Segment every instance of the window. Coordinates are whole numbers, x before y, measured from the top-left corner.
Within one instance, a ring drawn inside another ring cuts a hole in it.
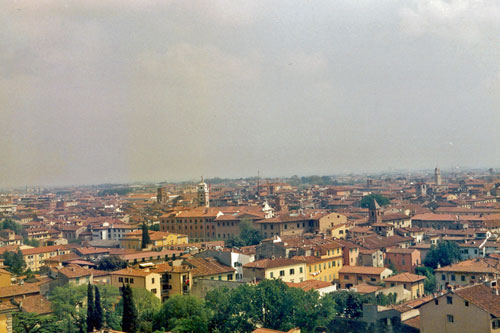
[[[344,275],[344,279],[347,280],[349,280],[349,276],[348,275]]]
[[[376,279],[372,277],[371,279],[370,277],[370,281],[372,282],[375,282],[376,280]],[[361,277],[358,277],[359,280],[361,280]]]
[[[151,291],[154,295],[155,293],[156,295],[157,291],[156,289],[152,289]]]
[[[465,277],[463,274],[461,277],[461,281],[465,281]]]
[[[233,280],[233,275],[232,274],[228,274],[227,276],[227,280],[229,281]]]
[[[284,224],[284,229],[287,229],[288,225],[286,224]]]
[[[154,284],[155,283],[155,279],[153,278],[152,277],[151,283]],[[133,283],[133,279],[131,279],[131,283]]]
[[[452,300],[453,300],[451,296],[447,296],[447,304],[452,304]]]
[[[130,278],[130,283],[133,284],[134,283],[134,279],[132,278]],[[153,278],[153,282],[154,284],[154,280]]]
[[[118,280],[118,282],[123,282],[123,278],[121,277],[119,277]]]
[[[494,319],[492,322],[492,327],[493,329],[497,329],[500,328],[500,320],[498,319]]]
[[[443,281],[447,279],[446,278],[444,274],[442,274],[442,279]]]
[[[448,322],[452,322],[453,324],[454,320],[454,316],[452,315],[447,315]]]
[[[439,303],[438,299],[436,299],[434,300],[435,304],[435,305],[439,305]]]
[[[285,271],[283,270],[280,271],[280,276],[285,276]]]
[[[476,277],[472,275],[471,278],[471,280],[474,280],[475,278]]]
[[[301,273],[303,273],[303,269],[301,266],[299,269],[300,274]]]
[[[270,278],[274,278],[274,273],[272,272],[270,272]]]
[[[294,275],[294,269],[290,269],[289,271],[290,275]]]
[[[451,280],[454,281],[455,281],[456,278],[454,274],[452,275],[451,276]]]
[[[468,307],[469,306],[469,302],[467,301],[465,301],[465,306]]]

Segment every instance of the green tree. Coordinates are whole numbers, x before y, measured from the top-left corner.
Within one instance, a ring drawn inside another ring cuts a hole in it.
[[[360,203],[361,207],[365,208],[369,208],[372,204],[375,199],[377,202],[380,206],[384,206],[390,204],[390,200],[387,198],[379,194],[371,194],[366,196],[365,196],[361,199]]]
[[[76,286],[66,285],[62,287],[58,287],[51,291],[49,298],[52,304],[52,308],[56,317],[64,328],[60,331],[70,331],[68,327],[75,331],[84,331],[85,329],[87,314],[87,310],[84,306],[88,290],[86,285]],[[115,313],[115,307],[121,298],[118,288],[110,285],[103,285],[99,287],[100,299],[104,313],[104,317],[106,320],[106,325],[114,329],[121,330],[121,316]]]
[[[339,291],[328,294],[333,300],[335,304],[335,309],[338,314],[343,317],[352,319],[360,317],[362,313],[362,308],[363,300],[361,296],[357,293],[350,291]]]
[[[94,330],[95,317],[94,319],[95,312],[95,306],[93,292],[93,286],[89,283],[88,282],[87,293],[87,307],[86,326],[87,332],[93,332]]]
[[[0,228],[1,230],[8,229],[14,231],[16,235],[26,236],[26,232],[23,226],[20,224],[16,222],[11,219],[7,218],[1,223]]]
[[[23,255],[20,249],[16,252],[11,252],[9,251],[2,254],[2,258],[5,260],[4,263],[7,267],[8,270],[14,274],[19,275],[23,274],[26,264],[24,260]]]
[[[14,332],[19,333],[48,333],[55,332],[59,331],[58,326],[56,322],[56,318],[53,316],[39,315],[34,313],[21,312],[14,314],[13,321],[13,328]]]
[[[94,323],[93,324],[96,329],[99,330],[102,328],[103,322],[103,311],[101,303],[100,293],[99,289],[96,285],[95,288],[95,301],[94,306],[93,319]]]
[[[54,314],[64,327],[72,327],[73,330],[83,331],[86,323],[86,310],[84,307],[84,303],[86,292],[86,286],[84,285],[78,287],[68,286],[58,287],[51,291],[49,296]]]
[[[28,239],[26,236],[23,240],[23,244],[35,247],[39,247],[40,246],[40,242],[38,240],[34,239]]]
[[[226,332],[246,332],[251,331],[258,327],[264,327],[272,329],[286,331],[294,327],[299,327],[305,332],[313,331],[317,327],[326,325],[331,319],[334,313],[334,304],[331,298],[325,297],[321,299],[316,291],[306,292],[298,288],[290,288],[280,280],[264,280],[256,286],[245,285],[232,289],[226,289],[222,288],[211,291],[205,297],[207,307],[212,314],[209,324],[209,331]]]
[[[149,235],[149,231],[147,227],[145,222],[143,222],[142,227],[142,238],[141,247],[142,249],[147,248],[147,247],[151,242],[150,236]]]
[[[418,267],[416,268],[416,272],[418,275],[422,275],[426,277],[426,280],[424,280],[424,289],[426,294],[431,294],[435,292],[436,288],[436,281],[433,269],[429,267],[423,266],[422,267]]]
[[[153,326],[152,324],[154,317],[159,311],[161,307],[161,302],[154,294],[149,291],[145,289],[139,288],[132,288],[132,292],[134,303],[136,307],[137,311],[138,325],[138,330],[141,332],[153,332]],[[123,311],[123,300],[121,300],[116,308],[116,315],[121,318]]]
[[[154,329],[159,329],[163,328],[168,331],[181,332],[208,332],[208,326],[209,316],[203,300],[191,295],[175,295],[164,302],[159,312],[155,317],[154,324]]]
[[[131,287],[127,284],[122,287],[121,290],[123,302],[122,328],[123,332],[133,333],[137,332],[138,324],[138,315],[136,307],[134,303],[133,295]]]
[[[460,250],[457,244],[453,242],[449,241],[440,241],[437,246],[432,246],[430,250],[427,254],[423,262],[425,266],[435,269],[439,266],[447,266],[453,263],[460,261],[461,257],[460,254]]]
[[[104,257],[98,261],[97,265],[99,270],[112,271],[119,270],[127,267],[127,262],[114,255],[110,255],[112,256]]]
[[[160,224],[154,224],[150,226],[149,225],[149,230],[156,231],[160,231]]]

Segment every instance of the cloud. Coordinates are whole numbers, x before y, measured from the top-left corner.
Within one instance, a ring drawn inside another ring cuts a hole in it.
[[[419,36],[425,34],[435,35],[441,38],[469,43],[474,43],[487,41],[493,38],[498,39],[498,29],[500,26],[500,2],[492,0],[419,0],[413,2],[412,6],[401,9],[400,13],[402,30],[409,34]]]

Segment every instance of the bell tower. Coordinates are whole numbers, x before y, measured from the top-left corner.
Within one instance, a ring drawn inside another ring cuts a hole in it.
[[[435,180],[435,184],[437,185],[442,185],[442,180],[440,170],[437,166],[435,169],[434,176]]]
[[[209,207],[209,190],[207,185],[204,181],[202,176],[201,178],[201,182],[198,184],[197,191],[198,206],[201,207]]]
[[[382,221],[382,215],[381,208],[377,201],[374,198],[373,200],[369,207],[369,222],[373,223],[377,223]]]

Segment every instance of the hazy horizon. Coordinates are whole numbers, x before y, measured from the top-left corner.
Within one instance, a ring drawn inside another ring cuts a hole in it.
[[[0,102],[0,188],[29,185],[59,185],[148,182],[219,177],[224,178],[250,177],[259,171],[263,177],[357,173],[376,173],[391,169],[476,168],[500,167],[500,111],[500,3],[491,0],[349,1],[212,1],[53,1],[35,2],[22,0],[0,2]]]

